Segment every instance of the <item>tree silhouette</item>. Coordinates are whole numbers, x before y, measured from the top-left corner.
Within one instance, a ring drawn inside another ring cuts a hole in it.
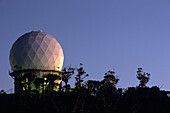
[[[16,84],[20,85],[21,87],[22,85],[23,90],[22,88],[21,93],[23,91],[30,92],[31,88],[31,86],[36,76],[36,72],[30,70],[24,71],[22,72],[25,74],[16,74],[20,76],[16,77]]]
[[[47,90],[52,91],[56,88],[57,85],[60,85],[54,81],[56,80],[60,80],[61,79],[60,76],[51,74],[46,74],[48,75],[43,76],[47,78],[47,84],[46,82],[47,86]]]
[[[96,96],[99,91],[101,87],[101,82],[99,81],[93,80],[89,80],[86,82],[87,88],[88,86],[88,90],[92,95]]]
[[[44,79],[42,78],[36,78],[34,82],[34,84],[37,92],[38,90],[39,88],[40,90],[40,86],[44,86]],[[44,89],[43,87],[42,89]]]
[[[115,72],[110,70],[106,73],[105,72],[104,80],[102,80],[103,85],[107,86],[111,86],[115,87],[117,84],[119,80],[117,77],[116,75],[115,77]]]
[[[22,79],[26,82],[22,83],[24,84],[25,90],[29,92],[31,87],[30,85],[32,84],[32,80],[33,82],[35,77],[36,77],[36,73],[34,72],[28,71],[28,72],[24,74]]]
[[[76,69],[78,73],[75,78],[76,79],[76,83],[75,84],[76,88],[80,89],[82,84],[84,80],[84,78],[85,78],[89,75],[87,74],[86,73],[83,68],[81,62],[80,64],[80,68]]]
[[[64,87],[65,91],[69,91],[70,87],[70,84],[69,86],[68,81],[74,73],[75,68],[71,68],[70,66],[69,68],[63,67],[65,68],[61,71],[63,71],[62,76],[62,81],[64,81],[65,85]]]
[[[3,89],[2,91],[1,89],[0,94],[6,94],[6,93]]]
[[[138,68],[137,75],[136,76],[137,78],[140,82],[139,87],[143,87],[141,88],[146,87],[146,85],[148,82],[150,78],[150,73],[147,73],[143,72],[142,68]]]

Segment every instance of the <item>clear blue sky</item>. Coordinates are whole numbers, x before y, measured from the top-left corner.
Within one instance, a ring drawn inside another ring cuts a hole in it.
[[[8,74],[8,70],[10,70],[9,59],[9,52],[12,45],[17,38],[25,33],[35,30],[41,30],[51,35],[56,38],[63,48],[65,57],[64,66],[68,66],[71,64],[72,66],[79,65],[79,63],[83,63],[85,69],[89,75],[88,79],[102,80],[105,72],[111,69],[115,70],[120,79],[118,87],[126,88],[130,86],[135,86],[139,84],[136,78],[136,72],[138,67],[142,67],[147,72],[151,72],[151,78],[148,84],[149,87],[156,85],[163,88],[160,89],[170,90],[170,16],[170,0],[0,0],[0,52],[1,50],[0,59],[0,90],[2,89],[7,90],[13,87],[13,79]],[[72,79],[70,83],[74,83]]]

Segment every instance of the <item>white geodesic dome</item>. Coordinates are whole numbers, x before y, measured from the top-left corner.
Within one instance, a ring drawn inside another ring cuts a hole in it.
[[[41,31],[33,31],[28,33],[27,33],[17,39],[13,45],[10,51],[10,64],[13,71],[20,69],[30,69],[49,70],[56,70],[60,71],[62,69],[63,63],[64,58],[63,51],[60,45],[56,39],[48,34],[45,33]]]

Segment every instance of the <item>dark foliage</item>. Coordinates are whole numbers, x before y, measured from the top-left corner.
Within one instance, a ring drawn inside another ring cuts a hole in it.
[[[114,71],[108,71],[105,75],[103,81],[89,80],[83,86],[81,81],[86,75],[84,69],[81,67],[77,69],[78,73],[76,76],[77,78],[76,80],[78,91],[74,89],[67,89],[67,91],[59,90],[58,92],[51,90],[54,87],[54,80],[57,78],[52,78],[55,76],[50,75],[46,76],[49,83],[49,88],[50,90],[46,90],[41,93],[29,93],[11,94],[7,94],[3,91],[1,91],[0,96],[0,105],[1,113],[170,113],[170,99],[168,96],[170,93],[169,91],[164,91],[160,90],[156,85],[150,88],[145,85],[149,81],[149,76],[145,73],[139,75],[139,71],[141,72],[142,70],[138,70],[137,78],[141,81],[139,86],[135,87],[130,87],[124,90],[120,88],[116,88],[116,84],[117,84],[119,80]],[[43,79],[36,79],[37,84],[41,84]],[[139,79],[138,76],[143,76],[145,79]],[[71,76],[68,72],[68,75],[68,80]],[[66,73],[68,70],[65,70]]]
[[[148,82],[150,78],[150,73],[147,73],[143,72],[142,68],[138,68],[137,75],[136,74],[138,81],[139,79],[140,83],[139,86],[142,87],[146,87],[146,85]]]
[[[166,95],[170,92],[162,91],[157,87],[155,86],[151,88],[145,87],[146,88],[136,87],[129,87],[122,95],[121,89],[117,89],[112,87],[106,88],[99,89],[101,90],[96,93],[96,90],[94,95],[93,91],[89,89],[85,89],[80,94],[72,92],[60,92],[47,91],[41,94],[15,94],[11,95],[7,94],[0,94],[0,100],[1,112],[4,113],[170,113],[170,107],[169,109],[170,102],[170,98]]]
[[[80,63],[80,67],[77,69],[75,70],[77,70],[77,74],[75,78],[76,82],[75,83],[76,89],[78,89],[78,90],[82,88],[80,87],[84,87],[83,84],[85,78],[88,77],[88,73],[87,75],[83,67],[81,66],[84,65]]]
[[[63,71],[62,76],[62,81],[64,81],[65,85],[63,87],[64,90],[68,92],[71,88],[69,84],[68,83],[69,80],[74,73],[75,68],[69,67],[70,68],[63,67],[65,68],[61,71]]]

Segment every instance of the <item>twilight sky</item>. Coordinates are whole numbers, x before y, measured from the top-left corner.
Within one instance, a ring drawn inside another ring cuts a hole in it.
[[[13,79],[8,75],[8,71],[11,70],[9,63],[9,52],[12,45],[18,37],[33,30],[41,30],[56,38],[61,45],[63,49],[65,57],[64,66],[73,65],[71,66],[79,65],[79,63],[83,63],[86,71],[89,75],[88,79],[102,80],[105,72],[111,69],[114,69],[120,80],[117,86],[122,88],[126,88],[130,86],[135,86],[139,84],[138,80],[136,78],[136,74],[137,68],[142,67],[145,72],[151,73],[151,78],[148,84],[149,87],[156,85],[160,87],[164,90],[170,90],[170,16],[170,0],[26,0],[0,0],[0,52],[1,50],[0,59],[0,89],[8,90],[13,88]],[[73,84],[73,79],[69,82]]]

